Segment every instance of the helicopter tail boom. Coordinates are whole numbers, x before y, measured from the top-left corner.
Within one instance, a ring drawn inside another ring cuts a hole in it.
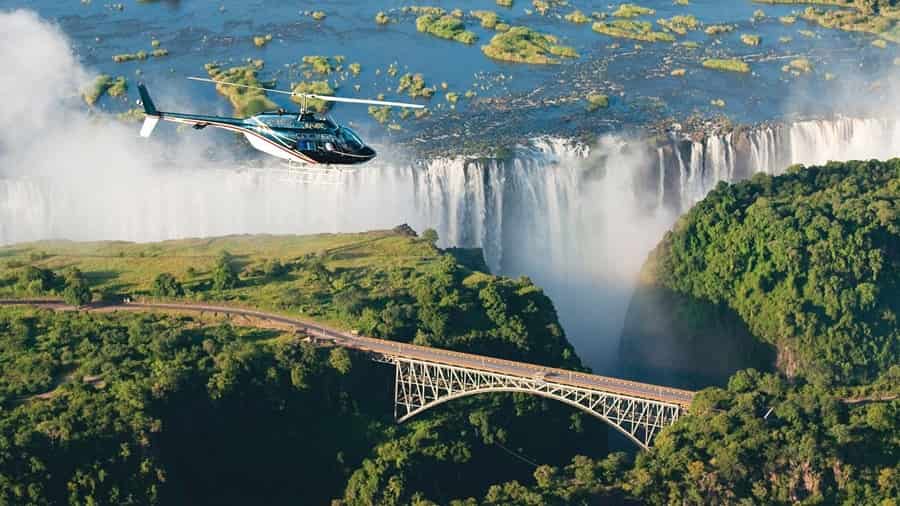
[[[142,83],[138,85],[138,89],[145,114],[144,122],[140,131],[140,136],[145,138],[150,136],[158,123],[161,115],[153,103],[145,86]]]

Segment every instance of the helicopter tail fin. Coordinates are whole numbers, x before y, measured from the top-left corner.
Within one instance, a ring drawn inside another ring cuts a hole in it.
[[[160,114],[153,103],[149,93],[143,83],[139,83],[138,88],[145,114],[146,115],[140,133],[140,137],[149,137],[159,121],[160,117]]]

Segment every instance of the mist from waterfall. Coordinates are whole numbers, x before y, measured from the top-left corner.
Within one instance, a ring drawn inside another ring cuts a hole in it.
[[[658,145],[616,136],[601,137],[590,147],[557,139],[530,139],[509,160],[440,158],[411,163],[384,158],[349,175],[341,185],[312,185],[286,180],[278,173],[226,170],[229,161],[209,162],[205,136],[178,136],[179,144],[137,139],[135,126],[99,119],[84,112],[79,92],[91,73],[81,67],[60,30],[25,11],[0,14],[0,58],[9,64],[0,79],[0,92],[8,106],[0,110],[0,121],[17,127],[0,130],[0,244],[46,239],[146,241],[227,234],[344,232],[388,228],[407,222],[416,229],[437,228],[443,246],[483,247],[490,270],[504,275],[528,275],[553,298],[566,332],[584,360],[598,372],[614,372],[619,336],[636,275],[647,254],[675,219],[721,180],[743,179],[757,172],[778,173],[792,163],[822,163],[830,159],[883,158],[900,155],[900,130],[895,120],[848,118],[768,126],[694,141],[677,137]],[[177,168],[165,160],[179,160]]]

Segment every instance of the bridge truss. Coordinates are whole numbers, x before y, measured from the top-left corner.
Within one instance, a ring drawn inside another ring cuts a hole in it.
[[[485,392],[521,392],[545,397],[571,405],[608,423],[644,449],[649,449],[656,434],[663,428],[673,424],[677,420],[683,409],[680,405],[604,391],[572,386],[537,377],[523,377],[400,357],[384,357],[384,361],[395,365],[395,418],[401,423],[430,408],[454,399]]]

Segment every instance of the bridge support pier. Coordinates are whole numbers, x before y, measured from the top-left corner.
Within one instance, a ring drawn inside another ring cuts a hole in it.
[[[399,357],[389,357],[386,361],[395,364],[395,419],[401,423],[432,407],[454,399],[485,392],[520,392],[546,397],[568,404],[608,423],[642,448],[649,449],[656,434],[663,428],[673,424],[684,410],[679,405],[606,391],[602,388],[592,389],[572,386],[541,378],[530,378]]]

